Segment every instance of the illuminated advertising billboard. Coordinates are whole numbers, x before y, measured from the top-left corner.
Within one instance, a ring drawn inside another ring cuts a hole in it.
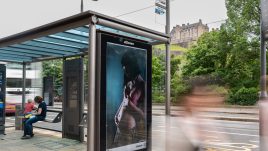
[[[113,151],[123,151],[146,150],[148,149],[150,142],[150,136],[149,129],[151,121],[151,46],[147,43],[124,37],[120,37],[104,33],[98,34],[100,41],[99,47],[101,48],[101,80],[100,103],[100,123],[100,133],[101,131],[100,140],[102,146],[100,150]]]

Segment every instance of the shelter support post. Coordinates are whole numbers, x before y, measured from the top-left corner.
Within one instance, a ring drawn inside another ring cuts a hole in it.
[[[26,99],[26,64],[27,63],[23,62],[23,78],[22,76],[23,80],[22,78],[23,83],[22,88],[22,109],[24,112],[24,106]]]
[[[88,106],[87,117],[87,126],[88,124],[87,133],[87,151],[95,151],[95,150],[97,146],[95,143],[95,138],[96,134],[95,129],[96,131],[95,124],[95,120],[96,122],[95,115],[95,95],[96,71],[96,24],[96,18],[97,17],[93,16],[90,18],[89,33],[89,38],[90,44],[88,51],[88,97],[87,108]]]
[[[166,98],[166,105],[165,103],[166,109],[166,115],[170,115],[170,45],[169,40],[166,44],[166,78],[165,82]],[[166,34],[169,35],[170,35],[170,0],[166,0]]]
[[[63,132],[65,131],[65,126],[64,125],[66,124],[64,118],[66,118],[64,115],[64,114],[66,111],[64,110],[66,110],[65,106],[66,102],[64,100],[66,99],[63,98],[62,101],[63,99],[62,106],[63,119],[62,122],[62,138],[64,138],[65,137]],[[62,71],[63,69],[62,73],[63,75],[61,76],[65,77],[66,75],[65,76],[66,73],[65,68],[65,64],[66,58],[64,58],[66,57],[62,58]],[[66,80],[67,79],[63,78],[63,85],[66,85]],[[63,95],[64,98],[66,96]]]

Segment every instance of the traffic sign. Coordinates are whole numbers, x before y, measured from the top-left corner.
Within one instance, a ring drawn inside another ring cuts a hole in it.
[[[156,0],[155,5],[156,6],[155,9],[155,13],[161,15],[165,14],[166,10],[166,0]]]
[[[155,13],[161,15],[165,14],[165,10],[161,8],[156,6],[155,11]]]

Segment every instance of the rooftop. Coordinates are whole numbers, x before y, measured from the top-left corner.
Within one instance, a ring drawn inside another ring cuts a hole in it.
[[[89,24],[93,15],[97,21],[96,26],[97,30],[105,31],[129,37],[136,38],[152,43],[157,42],[161,39],[167,40],[168,35],[146,28],[130,23],[111,17],[104,15],[92,11],[88,11],[82,13],[59,20],[36,28],[32,29],[4,38],[0,39],[0,61],[8,62],[23,63],[23,62],[27,63],[36,62],[44,60],[61,58],[73,56],[83,55],[87,53],[89,42]]]

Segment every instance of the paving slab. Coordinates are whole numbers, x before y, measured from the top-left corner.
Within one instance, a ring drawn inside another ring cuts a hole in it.
[[[82,151],[86,151],[86,143],[68,139],[62,138],[61,137],[62,134],[58,132],[50,131],[47,130],[34,128],[35,137],[34,135],[34,137],[30,139],[22,140],[20,139],[23,133],[23,131],[17,130],[14,129],[14,127],[12,128],[7,128],[6,131],[6,135],[0,135],[0,144],[1,148],[0,150],[7,151],[25,151],[23,150],[32,151],[37,151],[35,150],[44,151],[78,151],[76,150]]]

